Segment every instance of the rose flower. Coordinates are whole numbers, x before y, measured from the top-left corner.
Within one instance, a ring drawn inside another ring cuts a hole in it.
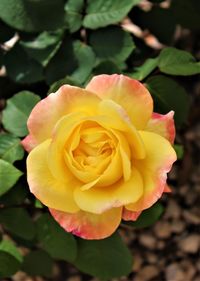
[[[100,239],[110,236],[119,226],[121,219],[128,220],[136,220],[142,211],[152,206],[168,188],[166,184],[167,174],[176,158],[176,154],[171,144],[174,140],[175,130],[172,111],[165,115],[153,113],[153,100],[148,91],[140,82],[122,75],[100,75],[93,78],[85,89],[64,84],[56,93],[51,94],[36,105],[32,111],[28,120],[29,135],[22,142],[23,146],[29,153],[27,160],[27,176],[30,190],[42,203],[48,207],[53,217],[65,230],[86,239]]]

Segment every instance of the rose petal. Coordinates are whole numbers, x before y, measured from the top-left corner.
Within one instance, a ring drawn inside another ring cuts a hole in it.
[[[151,117],[153,108],[153,102],[150,94],[146,88],[138,81],[122,75],[113,74],[115,75],[99,75],[93,78],[89,83],[86,88],[88,90],[95,93],[102,99],[110,99],[114,101],[123,107],[127,113],[131,120],[134,126],[138,129],[144,129],[147,123]]]
[[[145,130],[156,133],[162,136],[167,139],[172,143],[174,142],[175,136],[175,131],[174,118],[173,120],[174,115],[174,111],[170,111],[168,114],[164,115],[156,113],[154,113],[153,112],[152,117],[147,124],[146,128]]]
[[[79,209],[73,198],[73,190],[77,187],[77,183],[76,179],[72,177],[68,178],[68,182],[59,181],[53,177],[48,167],[47,158],[47,154],[50,143],[50,140],[47,140],[39,145],[31,151],[27,159],[27,175],[29,187],[31,192],[45,205],[51,208],[55,208],[59,210],[66,211],[72,213],[77,212]]]
[[[92,171],[81,171],[73,167],[72,163],[70,163],[70,157],[66,157],[66,161],[71,169],[71,170],[76,177],[83,182],[90,184],[88,185],[84,185],[84,190],[85,190],[91,187],[96,184],[98,186],[108,186],[116,181],[120,178],[122,173],[121,160],[121,159],[119,151],[118,149],[110,164],[106,170],[100,176],[95,174],[95,173],[92,174]],[[92,180],[91,177],[93,175],[94,178]],[[93,183],[90,182],[92,181]]]
[[[50,209],[51,214],[60,225],[68,232],[72,232],[73,234],[85,239],[102,239],[107,237],[111,235],[116,230],[119,225],[121,220],[121,216],[122,208],[114,208],[110,210],[103,213],[104,214],[97,215],[86,212],[80,211],[74,214],[67,213],[55,210],[56,209]]]
[[[141,131],[140,133],[146,148],[146,158],[144,159],[135,161],[134,165],[139,171],[142,176],[144,184],[144,192],[142,197],[136,203],[130,204],[126,206],[127,209],[133,211],[140,211],[147,208],[151,207],[161,196],[164,190],[166,184],[167,174],[170,170],[173,163],[177,160],[176,154],[170,143],[165,139],[159,135],[149,132]]]
[[[27,152],[29,152],[35,147],[39,144],[37,142],[30,134],[26,136],[21,142],[22,145]]]
[[[48,162],[51,173],[53,174],[56,179],[61,180],[67,180],[69,176],[69,170],[71,174],[71,172],[68,168],[64,160],[65,150],[66,145],[69,140],[70,137],[77,126],[81,123],[81,119],[85,117],[84,113],[82,113],[76,112],[78,113],[74,113],[68,114],[69,115],[63,117],[59,120],[54,128],[52,136],[52,141],[49,148],[48,153]]]
[[[89,115],[93,115],[96,111],[97,106],[100,99],[95,95],[83,89],[74,86],[64,85],[55,93],[50,94],[48,97],[42,100],[35,106],[30,115],[28,121],[28,128],[31,135],[40,143],[47,139],[51,137],[52,130],[59,119],[65,115],[74,112],[84,112]]]
[[[141,176],[139,172],[134,168],[132,168],[131,178],[127,181],[125,183],[123,179],[108,187],[96,187],[86,190],[82,191],[81,188],[76,188],[74,195],[75,200],[80,209],[89,212],[99,214],[104,212],[112,208],[119,207],[132,202],[136,202],[142,196],[143,192],[143,184]]]
[[[99,114],[103,116],[105,115],[106,117],[105,121],[102,120],[102,122],[105,122],[104,126],[108,126],[110,128],[121,131],[127,140],[132,151],[132,157],[137,158],[144,158],[145,156],[145,151],[143,143],[141,138],[137,131],[130,121],[129,118],[123,108],[116,103],[111,100],[104,100],[99,103]]]
[[[166,184],[164,190],[165,193],[171,193],[172,191],[168,184]]]
[[[123,208],[122,217],[123,220],[128,221],[136,221],[139,216],[140,216],[141,212],[136,212],[130,211],[125,208]]]

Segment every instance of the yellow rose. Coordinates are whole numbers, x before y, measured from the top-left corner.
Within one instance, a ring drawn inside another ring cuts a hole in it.
[[[31,192],[45,205],[49,207],[51,214],[65,230],[86,239],[102,239],[112,234],[120,224],[121,219],[128,220],[135,220],[143,210],[153,205],[161,196],[163,192],[167,190],[166,179],[173,163],[176,159],[176,154],[171,144],[174,140],[175,132],[172,111],[165,115],[153,113],[153,101],[147,89],[139,82],[122,75],[100,75],[93,78],[85,89],[66,85],[62,86],[57,92],[51,94],[37,104],[31,113],[28,122],[29,134],[23,141],[24,148],[30,152],[27,161],[27,176]]]

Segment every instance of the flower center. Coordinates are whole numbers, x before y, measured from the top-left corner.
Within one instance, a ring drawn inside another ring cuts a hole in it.
[[[101,174],[105,168],[105,164],[109,164],[107,163],[110,162],[110,156],[112,155],[114,148],[113,142],[101,128],[88,128],[90,129],[85,129],[80,135],[80,141],[77,147],[73,152],[73,156],[74,158],[79,164],[82,168],[91,169],[96,169],[98,174]]]
[[[95,122],[88,121],[83,123],[77,128],[76,128],[67,144],[66,149],[66,157],[65,157],[67,165],[69,166],[69,163],[67,155],[69,155],[71,160],[70,167],[72,163],[77,170],[84,171],[89,172],[87,171],[93,172],[93,174],[97,176],[101,175],[110,163],[115,152],[116,141],[113,135]]]

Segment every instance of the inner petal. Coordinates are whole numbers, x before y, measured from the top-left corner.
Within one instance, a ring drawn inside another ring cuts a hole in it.
[[[99,112],[102,116],[106,116],[105,120],[102,120],[104,124],[105,121],[105,126],[109,126],[111,128],[122,132],[126,139],[129,144],[132,153],[132,157],[136,159],[144,159],[145,155],[145,148],[141,138],[138,132],[131,122],[125,110],[119,105],[113,101],[111,100],[102,100],[99,104]],[[140,118],[140,116],[137,117]]]
[[[71,113],[64,117],[59,120],[54,129],[52,136],[52,140],[49,148],[47,157],[48,159],[48,165],[51,172],[56,179],[63,181],[68,181],[68,173],[69,169],[66,166],[63,153],[66,142],[79,125],[80,124],[80,120],[85,117],[85,114],[81,113]],[[77,137],[75,140],[75,138],[74,137],[74,142],[79,142],[78,141]],[[75,146],[77,144],[73,143],[74,147]]]
[[[77,178],[87,184],[88,189],[93,185],[86,183],[94,182],[94,184],[103,184],[110,185],[110,182],[117,181],[121,176],[121,161],[119,151],[116,151],[116,147],[118,146],[118,140],[112,132],[105,129],[95,121],[91,120],[84,120],[79,127],[75,129],[66,143],[64,154],[64,157],[66,164],[71,171]],[[110,173],[109,178],[104,176],[106,171]],[[117,161],[117,164],[113,164]],[[106,184],[105,181],[109,181]]]
[[[134,159],[131,158],[131,153],[130,148],[127,141],[123,135],[120,131],[115,130],[114,132],[116,137],[117,138],[119,142],[119,146],[121,157],[123,172],[123,176],[125,181],[129,180],[129,179],[131,175],[131,169],[132,163]]]

